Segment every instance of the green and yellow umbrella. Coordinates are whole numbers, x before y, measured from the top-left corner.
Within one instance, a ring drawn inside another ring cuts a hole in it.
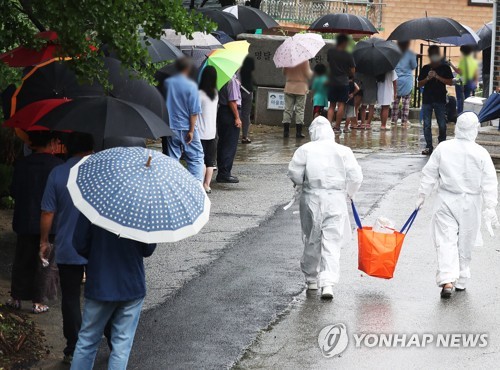
[[[248,54],[249,44],[247,41],[235,41],[224,44],[224,48],[215,50],[210,54],[207,60],[207,65],[213,66],[217,71],[217,89],[221,89],[232,77],[242,65],[243,61]]]

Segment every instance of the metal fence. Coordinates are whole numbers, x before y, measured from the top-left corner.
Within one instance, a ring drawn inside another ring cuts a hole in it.
[[[278,21],[309,25],[320,16],[331,13],[348,13],[367,17],[374,25],[378,29],[382,29],[382,15],[384,5],[381,0],[355,0],[351,1],[339,0],[324,1],[304,0],[263,0],[261,4],[260,9],[265,12]]]

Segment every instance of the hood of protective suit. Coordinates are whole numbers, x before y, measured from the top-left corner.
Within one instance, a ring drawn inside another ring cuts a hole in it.
[[[462,139],[470,141],[474,141],[478,135],[478,130],[480,126],[478,117],[475,113],[471,112],[464,112],[458,117],[455,129],[455,139]]]
[[[319,116],[313,120],[309,128],[309,132],[311,141],[326,140],[335,140],[335,135],[330,123],[325,117]]]

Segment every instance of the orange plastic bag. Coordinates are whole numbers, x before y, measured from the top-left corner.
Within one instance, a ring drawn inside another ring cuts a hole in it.
[[[394,272],[406,234],[409,230],[419,210],[415,210],[405,224],[400,232],[396,231],[392,234],[387,234],[374,232],[371,227],[363,227],[356,209],[353,202],[352,205],[353,213],[358,229],[358,269],[371,276],[380,278],[389,279],[393,278]]]

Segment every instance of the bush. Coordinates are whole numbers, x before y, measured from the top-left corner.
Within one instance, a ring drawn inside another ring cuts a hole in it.
[[[0,164],[0,198],[6,196],[10,195],[9,188],[10,184],[11,184],[13,173],[13,166],[4,164]]]

